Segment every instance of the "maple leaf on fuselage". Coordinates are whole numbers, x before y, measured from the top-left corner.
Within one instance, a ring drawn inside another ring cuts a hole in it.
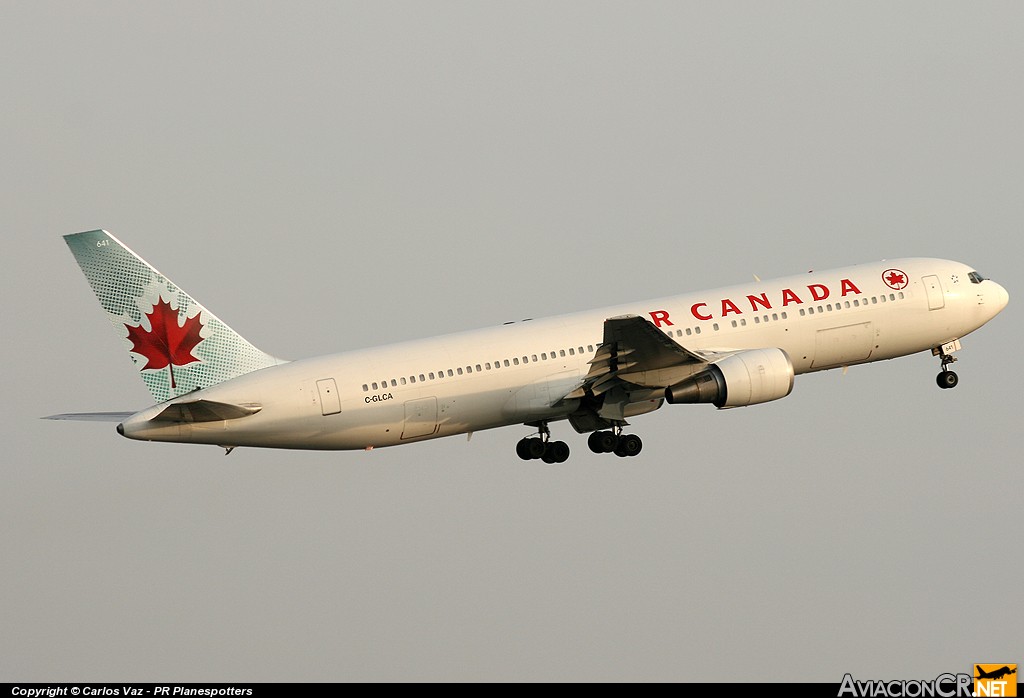
[[[161,297],[150,313],[146,314],[151,327],[147,332],[141,324],[137,326],[125,325],[128,331],[128,338],[133,344],[132,351],[146,357],[147,363],[141,370],[169,368],[172,389],[176,387],[173,372],[173,365],[181,366],[201,360],[192,354],[192,350],[203,339],[199,334],[203,326],[198,315],[184,320],[184,325],[178,326],[178,313]]]
[[[904,275],[893,272],[888,276],[886,280],[890,286],[896,287],[897,286],[901,286],[905,284],[906,280]]]

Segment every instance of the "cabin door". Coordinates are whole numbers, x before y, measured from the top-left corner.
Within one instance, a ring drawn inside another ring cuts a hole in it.
[[[933,275],[925,276],[921,279],[926,291],[929,306],[929,310],[936,310],[944,308],[944,297],[938,276]]]
[[[324,416],[341,413],[340,399],[334,378],[317,380],[316,384],[319,395],[322,412]]]

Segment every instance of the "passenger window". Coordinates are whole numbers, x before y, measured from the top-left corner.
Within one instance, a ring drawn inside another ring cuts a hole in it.
[[[787,312],[785,311],[784,310],[781,314],[782,319],[784,320],[788,318]]]
[[[799,310],[800,316],[804,316],[806,315],[805,311],[806,310],[802,308]]]
[[[459,375],[463,375],[463,369],[460,367],[458,367],[457,370],[457,374]]]
[[[419,378],[420,382],[425,382],[426,378],[425,378],[424,374],[419,374]]]
[[[510,365],[510,363],[508,359],[504,359],[503,363],[505,367],[509,367]]]
[[[513,364],[518,366],[520,363],[519,359],[518,357],[514,357],[513,360]]]
[[[732,320],[731,322],[731,326],[734,328],[738,326],[738,324],[736,320]]]
[[[685,331],[687,336],[691,336],[692,334],[692,329],[687,327]]]
[[[566,353],[564,349],[562,350],[560,350],[560,355],[561,357],[565,357],[566,355]]]
[[[435,378],[435,374],[432,372],[429,373],[429,378],[430,380],[434,380]]]
[[[544,351],[541,355],[541,359],[546,361],[547,359],[547,353],[545,352]]]
[[[575,355],[575,353],[574,348],[570,347],[569,350],[569,355],[571,356]]]
[[[368,392],[369,391],[369,387],[367,384],[363,384],[362,387],[362,388],[364,392]]]
[[[410,376],[410,382],[414,384],[416,383],[416,376],[414,375],[412,376]]]
[[[532,361],[537,363],[538,359],[537,355],[532,355]]]
[[[593,352],[594,350],[594,346],[589,344],[587,348],[588,352]]]
[[[772,316],[772,320],[776,321],[780,318],[779,317],[777,313],[773,313]]]
[[[453,371],[452,369],[448,369],[447,371],[447,375],[450,377],[454,376],[453,375]]]
[[[701,333],[701,329],[699,326],[694,329],[694,333],[696,334],[700,334]]]
[[[403,386],[407,384],[407,380],[405,377],[401,377],[400,380],[401,385],[403,385]]]
[[[373,390],[377,390],[378,389],[378,385],[375,381],[372,385]]]
[[[713,324],[713,330],[717,331],[721,328],[719,328],[719,325],[717,322]]]
[[[481,372],[482,370],[480,363],[475,366],[477,372]]]

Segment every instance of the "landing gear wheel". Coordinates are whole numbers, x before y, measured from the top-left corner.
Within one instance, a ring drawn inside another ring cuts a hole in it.
[[[566,462],[570,455],[570,448],[565,442],[559,441],[555,444],[556,462],[561,463]]]
[[[640,453],[642,449],[642,441],[639,436],[632,434],[628,434],[618,438],[618,444],[614,451],[617,456],[622,457],[633,457]]]
[[[943,389],[948,389],[956,387],[959,381],[957,374],[954,372],[945,370],[937,375],[936,381],[938,386]]]
[[[588,445],[593,452],[598,453],[610,453],[615,451],[619,441],[619,437],[612,431],[599,431],[591,434],[588,440]]]
[[[566,443],[561,441],[555,441],[546,443],[546,448],[541,459],[546,463],[552,464],[565,462],[568,458],[570,453],[570,449]]]
[[[527,424],[527,426],[535,426],[538,430],[538,435],[533,437],[525,437],[516,443],[516,453],[521,459],[526,460],[542,459],[545,463],[562,463],[568,459],[570,452],[568,445],[563,441],[550,441],[550,431],[545,420]]]
[[[546,450],[546,444],[542,439],[534,437],[533,438],[527,437],[519,441],[516,446],[516,452],[519,457],[524,460],[531,460],[541,458],[544,454]]]
[[[541,438],[535,437],[527,439],[527,451],[529,454],[531,459],[537,459],[542,458],[546,450],[546,444]]]

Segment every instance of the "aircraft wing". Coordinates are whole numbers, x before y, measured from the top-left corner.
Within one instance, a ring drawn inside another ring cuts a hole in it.
[[[721,356],[717,354],[702,354],[687,349],[674,341],[642,316],[629,315],[610,318],[605,321],[603,340],[590,363],[590,369],[582,384],[564,398],[578,398],[588,395],[598,396],[620,386],[632,392],[644,388],[663,390],[703,368],[709,362],[709,356]]]

